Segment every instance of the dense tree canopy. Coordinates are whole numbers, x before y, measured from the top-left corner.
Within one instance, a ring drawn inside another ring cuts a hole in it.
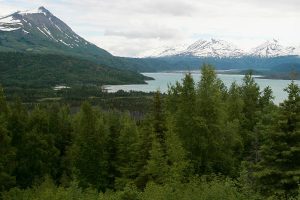
[[[7,101],[1,88],[0,92],[0,191],[2,199],[151,199],[257,199],[291,199],[299,198],[300,164],[300,88],[293,81],[287,88],[288,98],[278,106],[273,103],[272,90],[268,87],[263,89],[259,88],[251,74],[246,75],[241,85],[234,83],[227,89],[217,76],[212,66],[204,65],[201,70],[201,80],[196,84],[190,74],[186,74],[182,81],[170,86],[167,94],[155,93],[147,115],[137,117],[133,113],[107,109],[103,110],[86,102],[82,103],[80,111],[72,110],[67,106],[54,103],[48,105],[42,104],[25,105],[19,100]]]

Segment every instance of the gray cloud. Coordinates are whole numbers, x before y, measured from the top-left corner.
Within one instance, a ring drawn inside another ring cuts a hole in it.
[[[155,38],[159,39],[166,40],[177,38],[179,38],[179,36],[178,32],[174,29],[154,29],[156,30],[151,29],[149,30],[138,30],[124,31],[106,30],[104,33],[105,36],[120,36],[125,37],[130,39],[139,38],[148,39]]]

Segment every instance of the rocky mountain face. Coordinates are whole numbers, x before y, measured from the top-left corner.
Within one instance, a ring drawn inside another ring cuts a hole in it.
[[[41,7],[36,10],[24,11],[19,11],[4,17],[0,17],[0,50],[13,50],[17,49],[20,50],[38,52],[67,51],[71,54],[88,54],[95,55],[112,56],[108,52],[87,41],[78,35],[66,24],[58,18],[56,17],[49,11],[43,7]]]

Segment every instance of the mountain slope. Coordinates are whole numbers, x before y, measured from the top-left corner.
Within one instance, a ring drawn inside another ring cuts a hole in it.
[[[6,87],[38,88],[50,88],[59,85],[75,86],[86,85],[100,86],[106,84],[117,84],[140,83],[144,83],[145,76],[130,71],[126,71],[104,66],[85,60],[68,56],[61,55],[43,54],[22,53],[6,52],[0,52],[0,83]]]
[[[271,41],[267,41],[264,43],[252,49],[249,53],[250,56],[267,57],[274,57],[283,56],[296,55],[299,53],[297,52],[295,47],[284,47],[283,45],[279,44],[279,41],[274,39]]]
[[[0,18],[0,50],[25,51],[40,53],[53,53],[62,52],[67,54],[96,56],[109,57],[113,56],[106,51],[90,43],[78,35],[67,25],[43,7],[41,7],[36,10],[21,12],[19,11],[7,16]]]

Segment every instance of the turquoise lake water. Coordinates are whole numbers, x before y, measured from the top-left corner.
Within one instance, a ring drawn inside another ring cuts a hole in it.
[[[173,84],[177,81],[181,81],[184,76],[186,72],[159,72],[157,73],[143,73],[143,75],[154,78],[156,80],[147,81],[147,84],[120,85],[110,85],[106,86],[109,92],[115,92],[119,90],[130,91],[140,91],[149,92],[159,90],[163,93],[167,91],[169,84]],[[266,87],[269,86],[272,88],[274,97],[275,97],[274,102],[278,104],[287,98],[287,93],[283,91],[291,81],[289,80],[262,79],[256,77],[255,79],[259,86],[260,86],[261,90]],[[242,83],[243,75],[219,74],[218,73],[218,76],[224,83],[228,88],[235,80],[238,84]],[[191,72],[194,79],[196,83],[199,81],[201,76],[199,72]],[[294,81],[299,85],[300,85],[300,81]]]

